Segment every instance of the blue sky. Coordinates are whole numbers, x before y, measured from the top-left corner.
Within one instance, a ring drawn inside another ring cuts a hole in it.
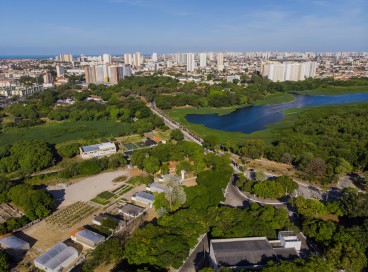
[[[368,0],[211,0],[34,0],[0,0],[0,55],[23,54],[57,54],[63,52],[94,54],[108,53],[117,54],[136,51],[147,53],[156,52],[160,53],[186,51],[351,51],[368,51]]]

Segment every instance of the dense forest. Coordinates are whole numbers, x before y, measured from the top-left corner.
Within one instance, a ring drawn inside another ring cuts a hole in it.
[[[269,159],[286,163],[290,163],[303,172],[305,178],[319,180],[324,183],[328,183],[332,181],[336,181],[340,175],[352,172],[353,168],[362,171],[367,167],[368,161],[368,125],[367,121],[368,111],[368,106],[362,106],[349,111],[343,110],[332,113],[329,116],[313,120],[309,119],[298,122],[289,129],[282,130],[270,147],[266,148],[265,154]]]

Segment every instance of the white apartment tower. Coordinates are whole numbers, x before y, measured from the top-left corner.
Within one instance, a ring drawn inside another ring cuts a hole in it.
[[[158,60],[158,54],[157,53],[153,53],[151,59],[153,60],[151,61],[157,62]]]
[[[218,71],[222,71],[224,68],[224,54],[222,53],[217,53],[217,67]]]
[[[56,66],[57,77],[63,77],[65,74],[65,70],[63,66],[59,65]]]
[[[195,68],[195,61],[194,54],[192,53],[187,53],[186,56],[186,68],[187,72],[193,72]]]
[[[207,57],[206,53],[200,53],[199,55],[200,63],[200,67],[203,68],[207,66]]]
[[[102,58],[103,60],[103,62],[104,64],[111,63],[112,57],[110,54],[103,54]]]
[[[59,56],[59,60],[63,62],[71,62],[73,61],[73,57],[72,54],[60,54]]]
[[[133,58],[131,54],[124,54],[124,63],[127,65],[132,65],[133,63]]]
[[[315,76],[317,64],[316,62],[310,62],[298,63],[286,62],[284,63],[263,63],[261,66],[261,74],[274,82],[293,81],[305,80],[307,78]]]
[[[139,67],[142,63],[141,53],[139,52],[135,52],[133,58],[133,63],[135,67]]]

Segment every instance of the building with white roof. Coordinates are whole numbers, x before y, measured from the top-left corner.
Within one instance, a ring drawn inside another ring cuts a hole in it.
[[[162,184],[161,184],[158,182],[154,182],[152,183],[148,186],[146,188],[147,191],[159,193],[165,192],[167,188]]]
[[[107,143],[95,144],[97,145],[84,146],[80,147],[80,154],[83,159],[98,158],[98,157],[107,156],[111,155],[116,153],[117,151],[115,144],[112,142],[105,142]]]
[[[71,234],[71,239],[76,242],[81,244],[85,247],[93,249],[98,244],[101,242],[105,241],[105,237],[99,234],[84,228],[80,228],[76,230]]]
[[[78,257],[78,251],[74,247],[68,246],[64,243],[60,242],[43,254],[34,260],[35,267],[48,272],[58,272],[67,267],[71,265]]]
[[[132,198],[132,200],[145,205],[152,206],[152,205],[154,201],[154,195],[149,193],[143,192],[137,192]]]

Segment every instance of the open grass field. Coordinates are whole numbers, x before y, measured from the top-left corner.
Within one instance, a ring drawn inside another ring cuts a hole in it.
[[[93,139],[107,137],[115,137],[124,131],[130,131],[130,125],[126,123],[119,123],[112,121],[78,121],[76,122],[64,122],[52,124],[48,124],[29,128],[11,128],[0,134],[0,145],[11,144],[23,140],[35,139],[44,140],[52,144],[60,143],[74,140],[87,139]]]

